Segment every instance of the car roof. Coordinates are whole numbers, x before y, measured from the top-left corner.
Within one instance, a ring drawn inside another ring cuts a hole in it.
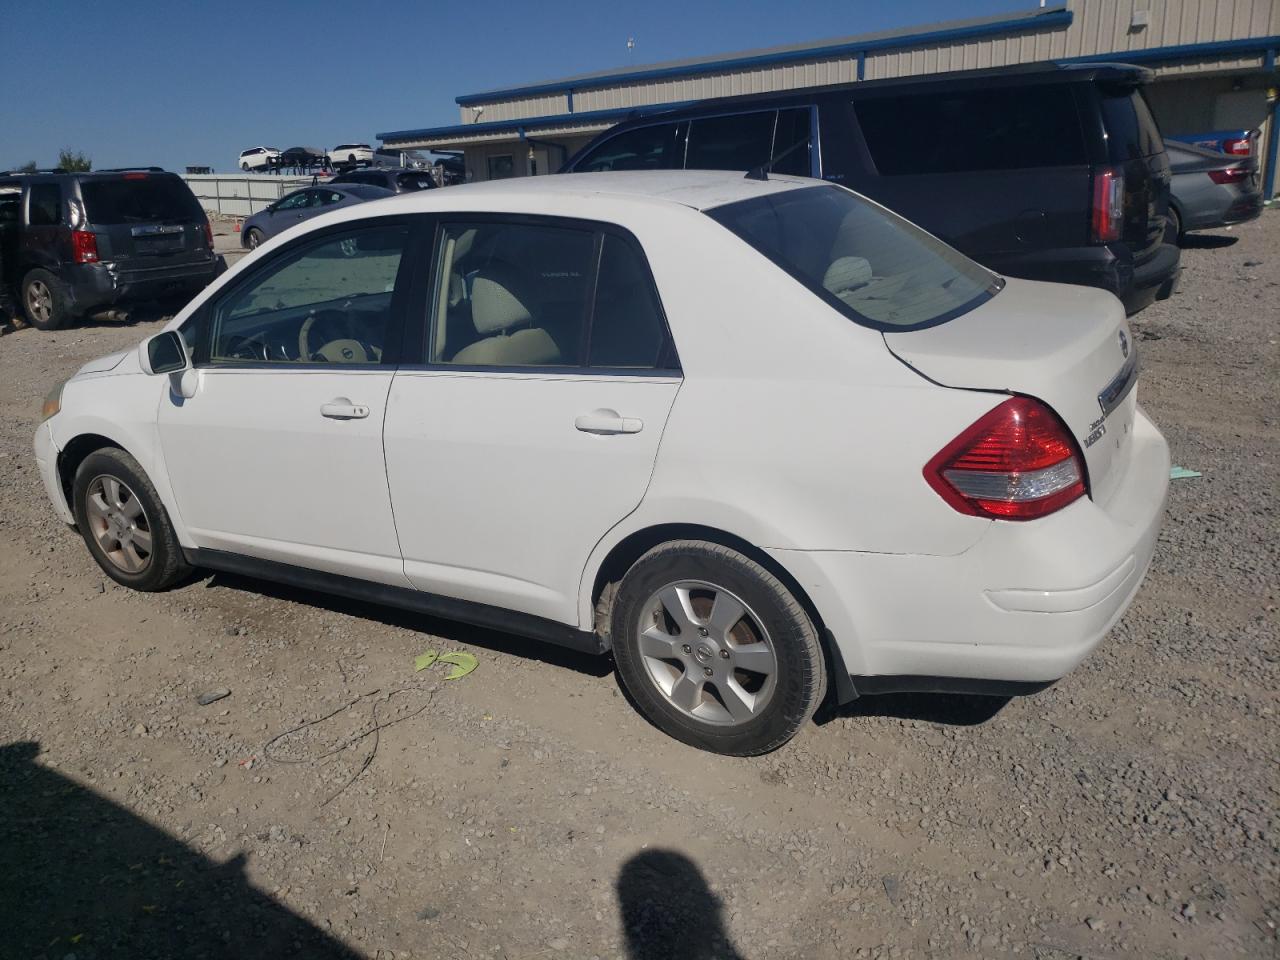
[[[515,178],[453,186],[445,190],[416,192],[399,195],[387,205],[402,205],[406,211],[464,209],[472,207],[496,210],[505,208],[540,207],[549,202],[570,201],[574,199],[605,198],[648,204],[669,204],[704,210],[739,201],[809,186],[822,186],[822,180],[770,174],[767,180],[748,178],[742,172],[720,171],[660,170],[656,171],[599,172]]]

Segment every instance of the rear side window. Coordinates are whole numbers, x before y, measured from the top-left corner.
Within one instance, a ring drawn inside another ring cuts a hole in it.
[[[593,172],[621,170],[680,169],[684,163],[684,131],[688,125],[671,123],[642,127],[623,132],[603,142],[574,166],[577,172]]]
[[[601,253],[590,341],[589,364],[594,367],[623,368],[654,368],[665,340],[665,325],[647,267],[636,250],[618,236],[604,235]]]
[[[776,111],[763,112],[704,118],[691,120],[685,165],[687,169],[728,170],[747,170],[767,163],[771,155]]]
[[[30,186],[28,222],[32,226],[55,225],[62,223],[62,197],[60,185],[54,183],[41,183]]]
[[[1157,125],[1141,92],[1132,88],[1118,91],[1103,89],[1101,93],[1102,112],[1107,135],[1109,157],[1114,162],[1147,157],[1159,153],[1163,148],[1162,139]]]
[[[856,101],[854,109],[879,173],[886,176],[1084,165],[1089,161],[1073,93],[1066,84],[950,93],[945,91]]]
[[[819,186],[772,194],[711,209],[708,214],[849,318],[874,328],[898,331],[937,325],[974,308],[998,291],[1000,280],[984,268],[888,210],[837,186]]]
[[[181,220],[204,219],[204,215],[190,190],[180,179],[170,176],[143,176],[139,178],[99,179],[81,181],[81,192],[89,222],[101,225],[148,222],[162,220]]]

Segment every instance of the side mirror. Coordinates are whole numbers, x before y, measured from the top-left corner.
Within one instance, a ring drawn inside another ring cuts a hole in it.
[[[163,331],[143,342],[140,348],[140,362],[144,372],[150,375],[158,375],[180,371],[188,367],[188,358],[183,340],[178,331]]]

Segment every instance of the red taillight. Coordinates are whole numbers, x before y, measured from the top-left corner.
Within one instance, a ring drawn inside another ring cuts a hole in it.
[[[1213,182],[1220,185],[1239,183],[1249,178],[1250,172],[1246,167],[1231,167],[1225,169],[1208,171],[1208,175]]]
[[[1248,137],[1243,138],[1231,138],[1223,141],[1222,150],[1224,153],[1241,156],[1249,156],[1252,152],[1252,140]]]
[[[924,468],[924,477],[931,487],[956,510],[964,514],[1010,520],[1030,520],[1055,512],[1085,494],[1084,464],[1077,444],[1057,416],[1039,400],[1021,396],[1010,398],[979,419],[935,456]]]
[[[131,172],[123,174],[123,179],[128,180],[140,180],[148,178],[148,174],[140,172]]]
[[[207,219],[204,225],[204,232],[208,248],[212,250],[214,246],[214,237],[211,224]]]
[[[71,236],[74,262],[80,264],[97,262],[99,258],[96,235],[90,231],[80,230],[74,230]]]
[[[1121,235],[1123,213],[1124,183],[1123,173],[1114,168],[1102,168],[1095,174],[1093,195],[1091,224],[1093,241],[1102,243],[1116,241]]]

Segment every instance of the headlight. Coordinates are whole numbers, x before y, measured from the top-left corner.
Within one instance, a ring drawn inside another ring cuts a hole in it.
[[[65,382],[56,385],[45,397],[43,402],[41,420],[45,421],[57,414],[61,408],[61,400]]]

